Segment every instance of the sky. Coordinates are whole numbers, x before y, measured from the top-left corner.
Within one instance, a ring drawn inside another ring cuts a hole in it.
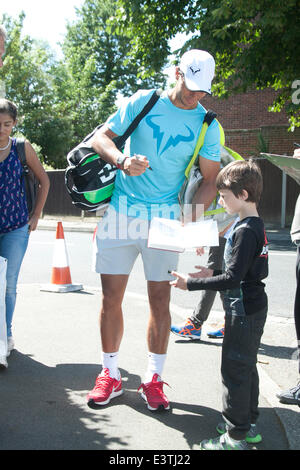
[[[3,13],[5,13],[14,18],[17,18],[20,12],[24,11],[26,15],[24,22],[23,32],[33,38],[45,40],[49,43],[51,47],[59,53],[60,49],[57,43],[62,42],[66,29],[66,22],[71,22],[76,19],[75,7],[80,7],[84,0],[53,0],[49,1],[41,0],[12,0],[9,2],[1,2],[0,11],[0,19]]]
[[[1,1],[0,12],[0,22],[3,12],[16,19],[23,10],[26,15],[23,28],[23,34],[28,35],[35,39],[46,40],[49,44],[56,52],[58,57],[62,57],[61,49],[58,43],[63,41],[63,38],[66,31],[66,23],[76,20],[76,13],[75,8],[81,6],[85,0],[53,0],[49,1],[41,0],[12,0],[8,2]],[[183,42],[184,34],[180,34],[175,39],[171,41],[171,49],[177,49]],[[173,81],[174,77],[174,69],[167,67],[164,71]]]

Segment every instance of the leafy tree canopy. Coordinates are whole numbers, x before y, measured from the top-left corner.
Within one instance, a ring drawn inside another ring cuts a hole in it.
[[[223,98],[231,93],[243,92],[254,87],[261,89],[270,87],[280,91],[272,110],[279,111],[285,108],[290,117],[291,127],[300,126],[299,100],[292,100],[294,89],[300,79],[300,45],[299,0],[225,0],[140,0],[118,0],[119,9],[111,22],[118,25],[118,30],[127,34],[132,46],[132,53],[142,65],[144,76],[150,76],[164,65],[170,52],[169,41],[179,32],[192,33],[192,38],[182,45],[180,52],[192,47],[208,50],[215,56],[217,65],[214,92]]]
[[[128,38],[115,28],[108,31],[107,26],[107,20],[114,15],[116,8],[116,0],[86,0],[81,8],[77,9],[77,20],[67,28],[67,34],[63,46],[63,50],[65,57],[65,64],[71,77],[70,84],[72,92],[72,99],[73,109],[76,110],[75,125],[75,134],[81,137],[90,132],[93,127],[102,122],[115,110],[115,102],[119,93],[126,97],[141,87],[153,87],[163,84],[165,79],[160,70],[146,77],[141,77],[139,64],[133,58]]]
[[[4,64],[0,71],[0,79],[4,85],[4,96],[17,105],[19,117],[16,132],[23,135],[31,142],[35,144],[40,148],[42,161],[56,167],[63,162],[72,137],[72,124],[68,116],[61,113],[60,93],[56,85],[54,77],[59,73],[52,52],[48,46],[33,40],[29,36],[21,37],[23,22],[25,15],[21,14],[17,21],[4,16],[4,23],[7,30],[6,50]]]

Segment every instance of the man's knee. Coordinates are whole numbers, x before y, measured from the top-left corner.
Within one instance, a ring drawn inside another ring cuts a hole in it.
[[[160,315],[169,315],[170,291],[169,281],[163,282],[156,282],[158,283],[150,282],[148,284],[148,291],[150,308],[153,314]]]

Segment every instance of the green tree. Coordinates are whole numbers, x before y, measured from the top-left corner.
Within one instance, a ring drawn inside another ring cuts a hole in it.
[[[75,130],[75,135],[79,140],[91,131],[93,127],[102,122],[116,109],[115,104],[118,93],[127,96],[141,87],[147,88],[161,86],[164,82],[164,77],[159,70],[144,81],[139,73],[139,66],[133,58],[127,36],[122,35],[115,26],[108,31],[107,26],[108,19],[113,17],[116,7],[116,0],[86,0],[81,8],[77,9],[77,18],[75,22],[67,27],[67,33],[62,47],[69,76],[70,98],[69,104]]]
[[[58,66],[49,47],[34,40],[27,36],[22,37],[23,22],[25,15],[21,14],[17,21],[4,16],[4,23],[8,32],[4,65],[0,72],[0,78],[4,85],[6,98],[16,103],[19,111],[19,119],[16,131],[23,134],[30,141],[38,145],[41,149],[42,160],[56,168],[65,165],[65,157],[70,146],[72,135],[72,122],[68,115],[63,115],[60,111],[61,106],[58,98],[59,94],[57,84],[53,78],[62,68]]]
[[[132,52],[142,64],[146,75],[150,76],[162,67],[170,51],[168,42],[179,32],[192,33],[192,38],[183,45],[182,50],[193,47],[209,50],[216,58],[217,65],[214,92],[224,97],[230,93],[243,92],[252,87],[261,88],[271,87],[280,92],[273,107],[273,111],[279,111],[285,108],[290,117],[291,127],[300,126],[300,118],[298,100],[292,100],[294,82],[300,79],[300,45],[299,0],[289,0],[285,2],[278,0],[177,0],[166,0],[118,0],[119,7],[114,20],[118,25],[119,31],[127,34],[132,46]]]

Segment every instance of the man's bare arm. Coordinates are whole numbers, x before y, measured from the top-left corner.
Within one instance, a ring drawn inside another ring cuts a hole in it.
[[[216,178],[220,170],[220,163],[210,160],[204,158],[200,156],[199,159],[199,167],[203,178],[199,187],[193,199],[192,206],[192,210],[190,216],[187,218],[185,218],[185,222],[191,221],[195,221],[200,218],[210,205],[216,196],[217,191],[216,188]]]
[[[118,166],[118,157],[123,157],[124,155],[116,146],[113,140],[118,135],[113,132],[104,124],[96,133],[91,141],[91,145],[93,148],[104,160],[113,165]],[[128,156],[125,160],[121,168],[127,175],[132,176],[137,176],[143,174],[148,167],[149,163],[146,157],[141,155],[130,157]]]

